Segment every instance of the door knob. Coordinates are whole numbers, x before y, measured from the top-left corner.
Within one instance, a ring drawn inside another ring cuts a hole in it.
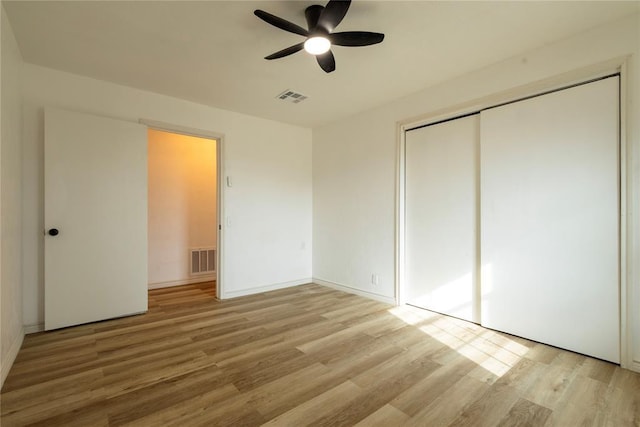
[[[52,228],[48,230],[48,234],[51,236],[57,236],[59,234],[59,230],[55,228]]]

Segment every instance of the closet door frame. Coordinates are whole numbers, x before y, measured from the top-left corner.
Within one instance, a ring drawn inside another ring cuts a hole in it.
[[[404,269],[405,259],[405,164],[406,148],[405,133],[411,129],[480,112],[485,109],[564,89],[619,74],[620,82],[620,178],[620,223],[619,254],[620,267],[620,366],[640,373],[640,360],[633,359],[633,305],[636,299],[640,300],[640,296],[634,296],[633,283],[640,283],[640,266],[634,267],[634,240],[640,240],[640,229],[633,230],[629,226],[633,221],[632,212],[640,212],[640,200],[634,200],[633,194],[640,191],[640,174],[633,171],[631,153],[631,139],[627,137],[630,131],[630,123],[627,119],[630,108],[627,94],[629,90],[627,57],[609,61],[511,89],[451,107],[439,106],[434,113],[427,113],[420,117],[397,122],[396,191],[395,264],[395,299],[398,306],[406,303],[405,278]]]

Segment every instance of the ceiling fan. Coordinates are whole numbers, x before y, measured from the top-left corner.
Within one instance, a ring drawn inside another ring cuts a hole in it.
[[[373,45],[382,42],[384,38],[384,34],[372,32],[360,31],[332,32],[335,28],[344,18],[352,0],[330,0],[326,6],[312,5],[305,9],[305,17],[307,22],[308,30],[281,18],[259,9],[254,11],[255,15],[266,22],[280,29],[306,37],[306,40],[265,57],[268,60],[278,59],[295,53],[303,49],[309,53],[315,55],[318,63],[325,72],[330,73],[336,69],[335,59],[331,50],[332,45],[353,47]]]

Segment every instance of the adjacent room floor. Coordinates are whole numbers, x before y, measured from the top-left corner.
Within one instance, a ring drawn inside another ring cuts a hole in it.
[[[1,393],[1,426],[36,424],[50,426],[163,425],[301,425],[423,426],[470,425],[477,426],[516,425],[549,426],[597,425],[634,426],[640,425],[640,375],[612,364],[494,331],[464,321],[409,307],[395,307],[313,284],[223,301],[215,301],[214,288],[210,283],[149,291],[149,313],[27,336]]]

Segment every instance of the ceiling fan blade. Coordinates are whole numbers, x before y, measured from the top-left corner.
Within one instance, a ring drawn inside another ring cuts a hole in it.
[[[317,62],[323,70],[327,73],[334,71],[336,67],[335,59],[330,49],[325,54],[316,55]]]
[[[352,0],[330,0],[322,12],[318,20],[317,26],[323,28],[330,34],[336,26],[340,23],[346,14]]]
[[[384,38],[384,34],[371,32],[359,31],[351,31],[347,32],[343,32],[333,33],[328,36],[332,44],[340,46],[366,46],[376,44],[382,42]]]
[[[317,26],[318,20],[324,9],[324,7],[319,5],[311,5],[305,9],[305,16],[309,30],[310,32],[314,30]]]
[[[281,58],[295,53],[303,49],[304,45],[304,42],[302,42],[284,49],[265,57],[265,59],[269,60]]]
[[[299,26],[281,18],[264,11],[258,9],[254,11],[255,15],[264,21],[276,27],[289,32],[301,35],[305,37],[309,35],[309,31]]]

